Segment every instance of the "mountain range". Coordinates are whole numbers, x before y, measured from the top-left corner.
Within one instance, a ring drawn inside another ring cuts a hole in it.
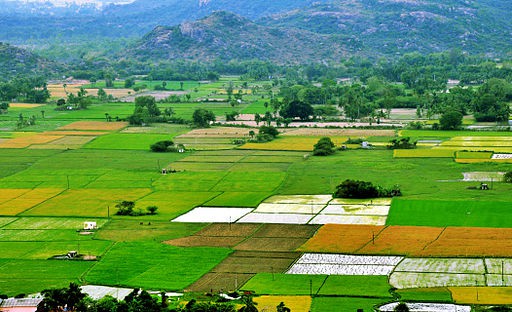
[[[73,14],[61,16],[52,13],[50,9],[45,14],[37,13],[12,14],[0,9],[0,28],[5,29],[0,34],[0,40],[20,44],[57,40],[62,42],[90,40],[97,38],[132,38],[136,42],[126,51],[121,51],[119,55],[133,56],[142,59],[175,59],[179,58],[199,60],[224,59],[261,59],[287,63],[333,60],[352,55],[395,57],[410,52],[428,53],[456,49],[473,54],[485,54],[491,56],[509,56],[512,46],[512,23],[508,15],[512,10],[512,2],[505,0],[448,0],[444,1],[424,0],[286,0],[279,1],[259,0],[169,0],[165,1],[137,0],[127,4],[110,3],[97,10],[83,11],[75,10]]]

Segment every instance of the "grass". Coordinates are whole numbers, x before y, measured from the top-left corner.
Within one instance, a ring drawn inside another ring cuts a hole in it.
[[[244,285],[240,289],[254,291],[258,294],[283,295],[310,295],[311,293],[315,294],[320,288],[327,277],[323,275],[298,275],[282,274],[258,273]]]
[[[507,228],[512,227],[512,204],[508,202],[476,201],[448,201],[426,200],[416,200],[394,199],[392,205],[387,221],[388,226],[389,225],[437,226],[435,227],[454,226],[479,227],[486,227]]]
[[[102,136],[97,138],[85,146],[85,148],[98,149],[106,149],[113,150],[117,149],[132,150],[149,150],[151,145],[159,141],[169,140],[173,140],[175,136],[185,132],[184,130],[180,131],[177,128],[175,133],[162,134],[144,133],[115,133]]]
[[[393,151],[393,156],[396,158],[414,158],[427,157],[432,158],[430,157],[439,158],[454,158],[454,151],[450,150],[440,149],[409,149],[401,150],[403,149],[398,149]]]
[[[211,206],[234,207],[255,207],[261,203],[261,202],[270,195],[266,192],[224,192],[204,204],[207,206]]]
[[[34,217],[29,218],[19,218],[7,225],[1,229],[22,230],[47,230],[51,229],[58,230],[66,230],[64,229],[74,230],[83,229],[84,222],[87,221],[96,222],[99,229],[107,222],[107,219],[103,219],[65,218],[54,218]]]
[[[112,243],[107,241],[91,240],[86,240],[79,243],[76,241],[70,241],[48,242],[44,244],[37,242],[0,242],[0,258],[5,259],[47,259],[56,255],[64,255],[69,251],[74,250],[79,251],[80,254],[101,256]]]
[[[204,224],[182,223],[171,223],[164,221],[148,221],[121,219],[114,219],[95,233],[94,238],[96,239],[123,242],[161,241],[188,236],[198,231],[205,226]]]
[[[87,189],[67,190],[58,196],[48,200],[41,204],[23,213],[24,216],[71,216],[94,217],[108,217],[108,207],[112,208],[112,212],[115,205],[119,202],[125,200],[136,200],[150,193],[151,189],[138,189],[134,188],[127,192],[126,189],[121,188],[117,189]]]
[[[390,286],[388,283],[387,276],[342,276],[330,275],[327,279],[318,293],[319,296],[326,295],[357,296],[382,297],[387,297],[392,298],[390,291]]]
[[[462,151],[458,151],[455,153],[455,157],[461,159],[489,159],[492,157],[493,153],[494,152],[476,152]]]
[[[50,260],[25,260],[17,259],[12,261],[8,260],[4,263],[0,262],[0,292],[12,296],[22,293],[26,294],[39,292],[44,289],[62,287],[68,286],[70,282],[78,282],[79,277],[94,265],[94,262],[82,261]]]
[[[97,263],[85,277],[86,281],[93,284],[108,285],[121,285],[129,287],[143,287],[147,289],[168,290],[181,290],[196,280],[225,258],[232,251],[224,248],[180,248],[151,242],[125,243],[118,243],[103,257],[101,262]]]
[[[448,288],[427,288],[423,289],[401,289],[394,291],[400,296],[400,300],[409,302],[413,301],[420,302],[445,302],[449,303],[453,301],[452,298],[451,293]]]

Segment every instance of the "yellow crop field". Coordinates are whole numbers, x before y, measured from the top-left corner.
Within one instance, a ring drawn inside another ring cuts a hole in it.
[[[91,141],[96,137],[92,136],[65,136],[61,138],[53,141],[49,143],[38,145],[32,145],[28,148],[35,149],[75,149],[79,148],[87,143]]]
[[[407,149],[403,150],[401,149],[397,149],[393,151],[393,158],[422,158],[426,157],[429,158],[450,158],[454,157],[454,151],[450,149]]]
[[[0,204],[18,197],[30,191],[30,189],[2,189],[2,191],[0,193]]]
[[[52,188],[40,188],[38,189],[32,189],[34,190],[25,189],[25,192],[16,197],[12,198],[11,200],[5,201],[0,204],[0,215],[16,215],[25,211],[39,204],[44,201],[57,195],[64,190],[60,189]],[[13,194],[17,192],[15,192],[7,192]]]
[[[109,132],[93,131],[45,131],[44,134],[47,135],[56,135],[75,136],[98,136],[103,135],[108,133]]]
[[[135,201],[152,192],[150,189],[142,188],[132,188],[128,191],[124,189],[73,189],[67,190],[60,194],[23,213],[23,215],[32,216],[87,216],[106,217],[109,207],[112,216],[116,210],[114,207],[117,203],[124,200]]]
[[[258,310],[261,311],[276,311],[276,307],[282,302],[292,311],[297,312],[306,312],[310,311],[311,301],[311,296],[261,296],[259,297],[255,297],[254,300],[257,304]]]
[[[243,149],[266,150],[273,150],[296,151],[312,151],[314,146],[321,137],[304,137],[286,136],[282,136],[272,141],[264,143],[247,143],[240,147]],[[331,137],[331,140],[336,144],[334,145],[339,146],[348,139],[346,137]]]
[[[56,135],[52,135],[38,134],[34,133],[33,135],[30,135],[18,137],[1,142],[0,143],[0,148],[24,148],[29,146],[33,144],[42,144],[46,143],[62,138],[63,136]]]
[[[72,93],[77,94],[80,89],[80,87],[84,84],[67,84],[65,88],[63,83],[59,84],[48,84],[47,88],[50,93],[51,97],[58,98],[65,98],[67,95],[67,93]]]
[[[122,129],[129,125],[127,122],[117,122],[95,121],[78,121],[64,126],[57,129],[60,130],[88,130],[109,131],[114,131]]]
[[[11,103],[8,105],[12,108],[34,108],[39,107],[44,105],[46,104],[42,104],[24,103]]]
[[[456,303],[467,304],[495,304],[499,305],[512,304],[512,287],[450,287],[448,288],[452,295],[453,298]]]

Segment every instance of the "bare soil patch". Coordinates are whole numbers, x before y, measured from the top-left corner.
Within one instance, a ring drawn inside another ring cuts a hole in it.
[[[167,244],[180,247],[220,247],[233,248],[245,239],[245,237],[232,237],[224,236],[226,237],[218,236],[213,237],[205,236],[189,236],[191,237],[180,238],[172,240],[166,241],[164,242]]]
[[[241,237],[247,237],[254,233],[260,226],[259,224],[243,224],[237,223],[233,224],[223,223],[219,223],[217,224],[212,224],[204,228],[195,234],[195,236],[218,236]]]
[[[246,240],[235,247],[236,250],[259,251],[293,251],[295,250],[306,242],[308,238],[262,238],[254,237]]]
[[[204,275],[198,280],[187,288],[186,291],[201,292],[206,292],[215,293],[220,292],[231,291],[236,289],[250,280],[255,274],[226,273],[218,273],[212,272]]]
[[[265,238],[309,238],[313,236],[321,226],[317,225],[306,225],[284,224],[264,224],[252,237]]]

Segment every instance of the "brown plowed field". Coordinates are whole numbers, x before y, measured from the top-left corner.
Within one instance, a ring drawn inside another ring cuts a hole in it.
[[[330,224],[324,226],[309,240],[298,249],[307,252],[319,252],[340,253],[396,255],[444,257],[449,256],[473,256],[512,257],[512,229],[450,227],[444,228],[426,227],[394,226],[334,225]],[[371,240],[374,234],[375,239]]]
[[[209,292],[214,293],[227,291],[231,291],[236,289],[250,280],[255,274],[248,274],[226,273],[215,273],[211,272],[206,274],[194,283],[187,288],[186,291],[203,292]]]
[[[240,286],[244,284],[257,273],[265,272],[270,273],[281,273],[287,270],[299,257],[301,253],[291,252],[256,252],[236,251],[196,282],[187,288],[188,290],[195,291],[205,291],[234,290],[236,285]]]
[[[307,238],[280,238],[258,237],[252,237],[239,244],[235,248],[236,250],[257,251],[293,251],[302,245],[307,242]]]
[[[320,227],[321,226],[315,225],[306,225],[284,224],[264,224],[252,237],[262,237],[285,238],[309,238],[313,236]]]

